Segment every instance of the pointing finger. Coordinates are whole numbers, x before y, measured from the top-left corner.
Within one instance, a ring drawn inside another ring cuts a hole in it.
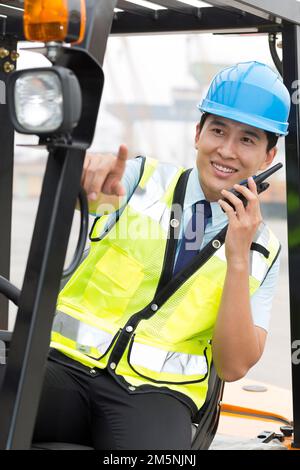
[[[125,162],[127,160],[128,156],[128,146],[127,148],[126,144],[121,144],[118,151],[118,155],[117,156],[119,161]]]

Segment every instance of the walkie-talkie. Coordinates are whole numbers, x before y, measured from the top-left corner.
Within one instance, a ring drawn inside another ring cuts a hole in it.
[[[254,182],[256,183],[257,189],[258,194],[259,194],[266,190],[270,185],[269,183],[265,182],[265,180],[275,172],[279,170],[283,166],[282,163],[277,164],[261,173],[261,174],[253,176]],[[244,206],[246,207],[248,201],[247,200],[243,195],[234,189],[230,189],[229,192],[230,192],[236,196],[242,201]],[[245,179],[238,184],[248,187],[248,181],[249,180]],[[229,205],[235,209],[234,205],[228,200],[225,198],[222,199],[227,202]]]

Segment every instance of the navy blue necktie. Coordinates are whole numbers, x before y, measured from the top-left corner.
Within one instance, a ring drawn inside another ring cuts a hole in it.
[[[193,211],[192,215],[186,227],[181,243],[176,263],[174,269],[173,274],[175,275],[189,263],[195,255],[199,252],[203,239],[205,229],[209,219],[212,215],[211,211],[211,207],[208,201],[202,200],[192,206]]]

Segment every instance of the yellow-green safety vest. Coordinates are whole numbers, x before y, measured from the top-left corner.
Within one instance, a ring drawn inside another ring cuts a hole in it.
[[[97,218],[92,230],[90,252],[60,293],[53,327],[51,346],[84,365],[93,368],[107,368],[133,390],[148,385],[170,389],[185,395],[198,410],[204,403],[207,391],[209,371],[212,359],[211,342],[213,330],[219,308],[226,271],[225,245],[214,239],[201,252],[212,247],[213,253],[205,263],[197,269],[186,268],[173,279],[172,289],[168,290],[171,283],[162,286],[162,290],[156,291],[172,261],[165,256],[170,242],[170,228],[175,230],[179,224],[173,213],[175,191],[183,204],[185,189],[178,189],[186,173],[185,169],[169,163],[164,163],[144,157],[139,184],[112,227],[103,231],[108,215]],[[251,296],[258,289],[279,253],[280,245],[277,239],[263,222],[257,231],[250,257],[249,287]]]

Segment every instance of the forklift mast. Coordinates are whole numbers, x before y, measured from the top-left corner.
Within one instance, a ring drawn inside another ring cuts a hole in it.
[[[80,187],[80,179],[85,152],[92,140],[103,87],[102,65],[109,35],[176,33],[182,32],[243,33],[264,33],[272,39],[278,33],[282,34],[283,60],[275,63],[292,98],[289,133],[285,139],[289,275],[291,342],[291,358],[295,358],[295,351],[300,342],[300,292],[297,275],[300,270],[300,176],[299,172],[300,140],[299,92],[300,64],[300,3],[295,0],[224,0],[207,1],[210,7],[196,7],[177,0],[153,0],[164,9],[153,9],[144,2],[143,6],[124,0],[86,0],[87,19],[86,30],[83,42],[62,53],[58,61],[59,65],[71,68],[83,83],[89,75],[94,78],[99,99],[93,104],[88,101],[91,132],[85,132],[83,128],[74,145],[54,150],[56,158],[50,152],[22,288],[17,316],[5,378],[0,393],[0,449],[23,449],[30,448],[48,350],[51,326],[76,200]],[[1,147],[0,170],[0,218],[4,222],[0,240],[0,275],[9,279],[10,269],[12,190],[14,155],[14,130],[8,115],[5,90],[9,73],[15,68],[17,43],[24,40],[23,25],[23,12],[24,2],[20,0],[5,0],[0,3],[0,124]],[[300,449],[300,360],[291,360],[293,396],[294,446]],[[0,330],[8,329],[8,300],[0,293]]]

